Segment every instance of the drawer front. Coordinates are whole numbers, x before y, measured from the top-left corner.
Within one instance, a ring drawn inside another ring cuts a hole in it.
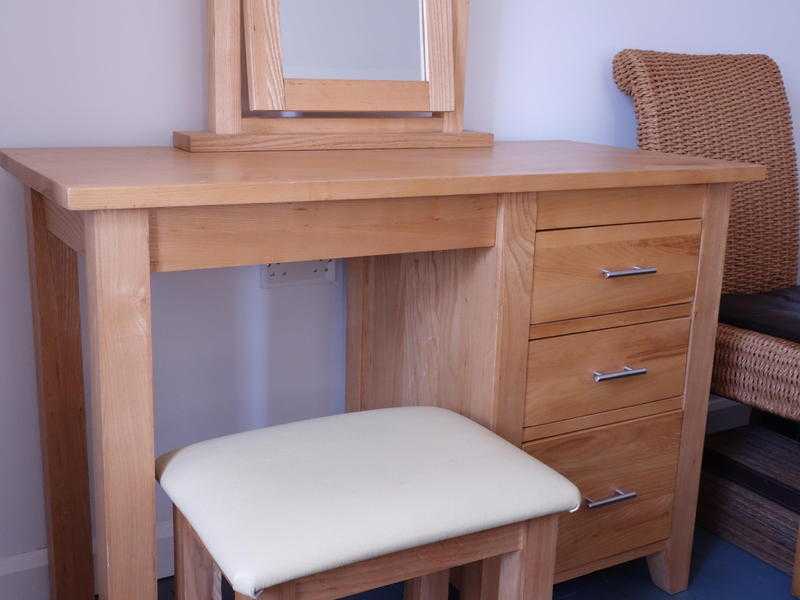
[[[539,232],[536,237],[532,314],[532,323],[548,322],[684,303],[692,301],[696,283],[701,223],[698,219],[666,222],[581,228]],[[640,268],[654,268],[656,272],[652,273]],[[621,277],[624,272],[638,273]]]
[[[537,229],[541,230],[629,223],[636,223],[701,218],[704,200],[707,193],[707,185],[695,185],[693,186],[668,186],[658,187],[542,192],[537,195]]]
[[[525,426],[531,426],[589,415],[682,395],[683,391],[690,329],[690,318],[683,318],[536,340],[529,343],[528,378],[526,397]],[[634,370],[626,373],[626,367]]]
[[[619,492],[636,493],[635,497],[591,508],[587,499],[576,513],[565,515],[560,519],[556,571],[560,573],[643,546],[663,540],[669,536],[682,418],[681,411],[529,443],[524,446],[527,452],[560,472],[576,484],[585,498],[595,502],[615,496]]]

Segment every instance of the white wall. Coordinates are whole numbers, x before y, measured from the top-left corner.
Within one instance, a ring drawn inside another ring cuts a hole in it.
[[[0,0],[0,147],[94,145],[169,145],[172,130],[205,128],[204,0],[72,0]],[[343,410],[344,367],[343,286],[284,287],[267,292],[260,289],[256,267],[153,276],[153,308],[158,452],[220,434]],[[42,498],[22,187],[0,170],[0,600],[46,599],[45,536]],[[158,509],[162,573],[169,564],[169,505],[160,494]]]
[[[791,0],[472,0],[469,79],[468,84],[467,119],[469,127],[492,130],[502,139],[570,139],[626,146],[635,146],[635,124],[630,99],[617,91],[611,76],[611,59],[616,52],[627,47],[680,52],[767,53],[774,57],[782,68],[795,116],[796,138],[800,129],[800,51],[797,34],[800,23],[800,2]]]
[[[625,47],[704,52],[769,52],[783,68],[795,114],[800,115],[800,55],[796,41],[800,25],[800,2],[790,0],[473,0],[467,109],[469,127],[495,131],[500,139],[565,138],[629,146],[635,142],[635,125],[629,100],[617,91],[611,79],[611,57]],[[198,129],[204,126],[205,103],[203,58],[204,4],[203,0],[1,0],[0,5],[0,146],[169,144],[171,129]],[[153,284],[158,434],[158,450],[231,431],[341,410],[343,405],[343,288],[322,286],[287,288],[268,293],[259,289],[255,268],[154,276]],[[9,600],[46,598],[45,570],[41,567],[45,543],[21,186],[0,172],[0,598]],[[168,514],[161,498],[158,518],[167,523]]]

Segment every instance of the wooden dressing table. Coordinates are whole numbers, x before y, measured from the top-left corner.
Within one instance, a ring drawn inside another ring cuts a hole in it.
[[[169,148],[27,149],[0,151],[0,164],[29,188],[30,265],[38,357],[41,437],[44,463],[53,597],[59,600],[92,598],[92,555],[76,254],[85,253],[91,360],[93,462],[96,480],[97,585],[103,600],[155,598],[155,485],[150,273],[322,258],[348,258],[347,404],[350,410],[412,404],[427,397],[480,421],[572,478],[589,500],[583,510],[562,520],[557,571],[561,580],[647,554],[656,584],[672,592],[687,586],[729,204],[729,183],[764,178],[762,167],[566,142],[500,143],[491,148],[193,154]],[[460,583],[468,596],[479,573],[466,572]]]

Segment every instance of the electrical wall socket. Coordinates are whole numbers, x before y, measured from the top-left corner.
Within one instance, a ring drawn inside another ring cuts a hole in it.
[[[297,285],[322,284],[336,284],[337,280],[338,262],[333,259],[312,261],[288,263],[273,263],[261,266],[259,272],[261,289],[269,289]]]

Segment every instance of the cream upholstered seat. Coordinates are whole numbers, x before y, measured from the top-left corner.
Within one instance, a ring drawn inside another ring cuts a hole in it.
[[[351,413],[263,429],[202,442],[164,455],[158,460],[157,473],[161,485],[195,531],[236,592],[251,596],[266,588],[304,576],[418,546],[577,508],[581,500],[578,489],[564,477],[471,420],[446,410],[427,407],[410,407]]]

